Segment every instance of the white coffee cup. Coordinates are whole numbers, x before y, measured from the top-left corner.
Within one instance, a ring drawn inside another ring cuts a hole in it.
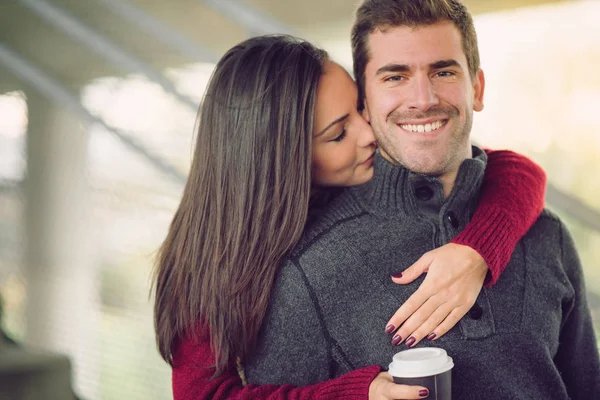
[[[429,391],[429,399],[444,400],[451,400],[451,375],[454,364],[452,358],[448,356],[444,349],[429,347],[423,347],[402,351],[394,355],[388,371],[393,378],[395,383],[409,385],[425,386]]]

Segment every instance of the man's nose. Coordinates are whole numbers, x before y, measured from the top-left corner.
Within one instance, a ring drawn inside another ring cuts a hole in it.
[[[439,99],[437,95],[436,89],[429,76],[424,74],[421,76],[416,76],[413,78],[409,100],[407,105],[409,109],[413,109],[425,112],[435,105],[439,104]]]

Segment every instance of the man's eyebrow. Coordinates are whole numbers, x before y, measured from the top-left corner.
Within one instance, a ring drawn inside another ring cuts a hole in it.
[[[335,125],[349,117],[349,114],[346,114],[342,116],[333,121],[322,130],[315,135],[315,137],[317,137],[321,135],[330,128]]]
[[[411,69],[408,65],[402,64],[387,64],[377,70],[375,75],[379,75],[383,73],[390,72],[407,72]]]
[[[377,70],[375,75],[379,75],[383,73],[392,72],[407,72],[411,69],[408,65],[404,64],[387,64]],[[432,69],[439,69],[451,67],[460,67],[460,65],[457,61],[452,59],[444,60],[436,61],[428,66]]]
[[[460,69],[460,65],[456,60],[450,59],[448,60],[443,60],[437,61],[431,64],[430,63],[430,68],[433,69],[441,69],[451,67],[459,67]]]

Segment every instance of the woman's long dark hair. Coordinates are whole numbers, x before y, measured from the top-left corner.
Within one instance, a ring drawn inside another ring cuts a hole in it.
[[[159,352],[167,362],[172,362],[173,343],[183,335],[193,334],[201,324],[210,330],[212,348],[216,355],[216,375],[222,374],[231,359],[238,357],[243,361],[251,354],[266,310],[276,271],[281,261],[299,240],[306,222],[311,190],[311,150],[316,91],[328,54],[303,40],[283,35],[257,37],[244,41],[227,52],[216,66],[200,109],[197,130],[197,141],[191,169],[182,198],[158,255],[154,279],[155,291],[155,327]]]

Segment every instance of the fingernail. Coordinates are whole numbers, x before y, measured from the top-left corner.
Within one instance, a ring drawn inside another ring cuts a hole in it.
[[[406,340],[405,344],[407,347],[411,347],[415,342],[416,340],[415,338],[411,336],[412,337],[410,337]]]
[[[396,346],[397,345],[402,341],[402,339],[400,335],[394,335],[392,339],[392,345]]]
[[[402,276],[402,273],[398,273],[396,274],[392,274],[391,277],[397,279],[402,278],[403,274]]]
[[[386,326],[385,331],[386,334],[391,334],[394,330],[395,332],[395,326],[392,324],[390,324]]]
[[[428,397],[429,395],[429,390],[425,389],[424,390],[420,390],[418,394],[420,395],[418,396],[424,397]]]
[[[435,333],[431,333],[431,334],[427,336],[427,339],[431,341],[432,340],[436,338],[436,334]]]

